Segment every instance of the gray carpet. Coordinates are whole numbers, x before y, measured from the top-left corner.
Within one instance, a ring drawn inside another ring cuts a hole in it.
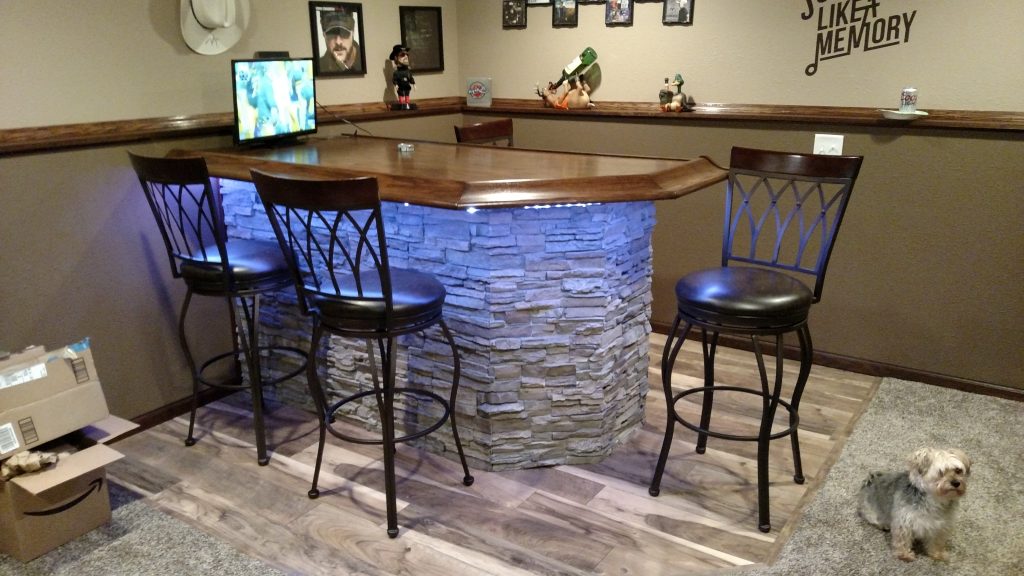
[[[1015,489],[1024,472],[1021,443],[1024,433],[1024,404],[887,378],[845,445],[844,450],[773,566],[737,570],[744,575],[929,575],[998,576],[1024,574],[1024,500]],[[279,575],[278,571],[145,504],[129,491],[111,483],[113,522],[25,565],[0,554],[0,575],[151,575],[216,574],[220,576]],[[958,515],[957,529],[951,541],[951,561],[939,564],[926,557],[908,565],[890,556],[887,534],[864,524],[855,514],[855,494],[868,470],[898,468],[909,453],[920,446],[954,446],[964,449],[973,459],[971,482]]]
[[[1024,473],[1024,404],[887,378],[845,444],[845,448],[773,566],[741,571],[745,575],[932,575],[995,576],[1024,575],[1024,497],[1016,490]],[[856,515],[856,494],[869,469],[898,469],[913,449],[926,446],[962,448],[972,459],[972,471],[967,493],[961,503],[950,548],[951,560],[944,564],[923,556],[911,564],[899,561],[889,554],[889,535],[862,522]]]
[[[150,576],[212,575],[225,576],[279,576],[283,573],[257,560],[241,554],[233,548],[182,522],[149,506],[134,493],[109,481],[112,515],[112,520],[106,525],[76,539],[28,563],[23,563],[0,553],[0,576],[110,576],[117,575]]]

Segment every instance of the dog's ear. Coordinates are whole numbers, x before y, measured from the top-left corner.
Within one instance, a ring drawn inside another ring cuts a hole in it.
[[[965,475],[969,475],[971,467],[971,462],[969,458],[966,453],[959,449],[949,449],[949,453],[958,459],[962,464],[964,468]]]
[[[908,468],[912,475],[924,477],[927,473],[932,464],[934,454],[932,450],[928,448],[921,448],[914,452],[911,456],[908,462]]]

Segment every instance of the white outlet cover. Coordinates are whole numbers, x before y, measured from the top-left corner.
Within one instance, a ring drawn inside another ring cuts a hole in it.
[[[842,155],[843,151],[844,136],[832,134],[816,134],[814,139],[813,154],[834,155]]]

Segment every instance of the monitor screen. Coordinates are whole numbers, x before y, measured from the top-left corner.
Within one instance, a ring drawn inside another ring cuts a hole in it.
[[[315,86],[313,72],[313,62],[311,58],[273,58],[267,59],[235,60],[231,62],[234,93],[234,141],[239,144],[262,142],[316,133]]]

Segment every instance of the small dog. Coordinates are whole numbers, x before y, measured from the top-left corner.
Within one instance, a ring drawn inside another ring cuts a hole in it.
[[[907,472],[872,472],[860,488],[858,512],[867,522],[883,530],[891,530],[891,546],[896,557],[907,562],[915,560],[914,543],[919,542],[927,555],[936,560],[948,560],[947,544],[959,499],[965,494],[971,463],[966,454],[958,449],[944,449],[923,448],[916,451],[909,459]]]

